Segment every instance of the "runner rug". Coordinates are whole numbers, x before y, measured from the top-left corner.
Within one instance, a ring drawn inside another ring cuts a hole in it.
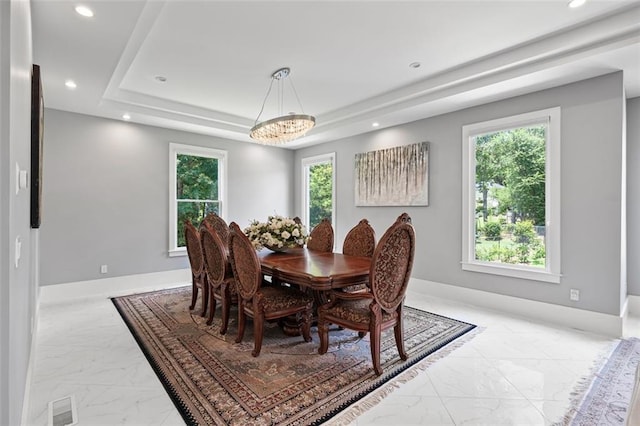
[[[558,425],[585,426],[621,426],[625,424],[635,381],[636,369],[640,360],[640,339],[635,338],[621,340],[610,354],[602,361],[597,364],[593,374],[580,381],[574,391],[573,406]]]
[[[408,307],[405,308],[404,328],[405,344],[409,359],[403,362],[399,359],[392,330],[384,333],[381,348],[383,375],[376,376],[372,368],[369,341],[348,330],[330,330],[330,349],[325,355],[317,355],[319,341],[316,328],[312,329],[313,342],[307,343],[300,337],[286,337],[277,324],[267,324],[261,354],[252,358],[253,340],[251,322],[247,325],[243,343],[234,343],[237,331],[236,310],[232,310],[227,335],[219,335],[220,315],[217,311],[213,325],[207,326],[203,318],[190,314],[191,286],[114,298],[113,302],[187,424],[192,425],[236,424],[241,425],[302,425],[319,424],[335,416],[350,406],[341,416],[350,411],[353,417],[378,402],[395,387],[394,381],[408,380],[435,360],[463,343],[464,339],[457,339],[474,329],[474,325]]]

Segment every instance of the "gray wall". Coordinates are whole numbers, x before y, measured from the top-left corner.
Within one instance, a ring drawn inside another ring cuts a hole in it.
[[[628,293],[632,295],[640,296],[640,221],[636,220],[640,217],[640,97],[628,100],[626,113],[627,117],[627,171],[628,175],[627,186],[628,245]]]
[[[622,156],[623,151],[622,128],[624,98],[621,72],[605,76],[414,122],[296,151],[296,206],[300,206],[300,162],[302,158],[329,152],[336,152],[337,181],[347,183],[337,187],[336,247],[340,247],[347,231],[362,218],[369,218],[379,237],[403,210],[411,214],[417,235],[416,259],[412,276],[421,279],[616,315],[620,313],[622,252],[621,248]],[[463,125],[556,106],[561,106],[562,122],[561,172],[562,218],[562,279],[560,285],[471,272],[461,271],[462,129]],[[429,207],[354,207],[353,162],[356,153],[412,143],[430,141]],[[570,288],[580,289],[580,302],[569,302]]]
[[[59,111],[46,108],[46,136],[43,165],[43,210],[41,232],[41,265],[42,285],[46,285],[176,269],[189,267],[187,257],[168,258],[169,232],[168,212],[169,200],[169,142],[223,149],[228,152],[228,200],[227,221],[236,221],[243,228],[252,219],[264,219],[275,212],[289,216],[293,210],[292,183],[293,175],[293,152],[277,148],[220,139],[201,135]],[[108,265],[108,274],[99,274],[102,263]]]
[[[21,423],[21,419],[33,330],[32,326],[36,311],[38,231],[30,229],[30,188],[21,189],[16,195],[15,171],[17,162],[21,170],[29,170],[30,160],[30,113],[32,52],[30,7],[27,1],[0,1],[0,425],[17,425]],[[22,242],[21,258],[18,267],[14,263],[15,240],[19,237]]]

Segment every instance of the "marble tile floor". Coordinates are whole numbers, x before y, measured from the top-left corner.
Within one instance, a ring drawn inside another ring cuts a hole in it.
[[[436,361],[415,378],[402,385],[381,402],[357,418],[351,425],[550,425],[561,419],[569,406],[571,393],[578,380],[589,373],[595,361],[607,355],[614,347],[616,339],[547,324],[451,301],[409,293],[407,300],[408,305],[475,324],[481,328],[473,338],[447,356]],[[151,425],[156,426],[185,425],[182,419],[109,299],[98,297],[80,301],[42,305],[39,314],[34,366],[29,393],[27,426],[47,426],[47,401],[71,395],[76,398],[79,425]],[[627,323],[626,337],[639,335],[640,319],[632,318]]]

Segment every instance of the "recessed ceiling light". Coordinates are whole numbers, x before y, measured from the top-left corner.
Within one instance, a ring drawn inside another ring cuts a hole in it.
[[[75,89],[77,87],[76,83],[72,80],[66,80],[65,82],[65,86],[70,89]]]
[[[418,68],[422,65],[421,64],[420,62],[413,62],[409,64],[409,67],[412,68]]]
[[[157,76],[155,76],[155,80],[159,82],[163,83],[167,81],[167,78],[163,76],[159,75]]]
[[[569,0],[568,6],[571,8],[576,8],[581,6],[585,4],[586,0],[571,0],[570,2]]]
[[[378,127],[379,125],[379,123],[377,122],[373,122],[372,125],[374,127]]]
[[[125,114],[122,115],[123,120],[127,121],[130,120],[131,116],[130,115],[125,113]]]
[[[93,17],[94,15],[93,11],[89,8],[85,6],[81,5],[77,5],[79,6],[76,6],[75,11],[79,14],[85,17]]]

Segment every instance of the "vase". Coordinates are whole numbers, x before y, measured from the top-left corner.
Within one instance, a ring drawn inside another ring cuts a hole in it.
[[[301,248],[302,247],[295,244],[294,245],[284,246],[283,247],[271,246],[265,245],[265,248],[277,253],[286,253],[288,252],[297,250]]]

